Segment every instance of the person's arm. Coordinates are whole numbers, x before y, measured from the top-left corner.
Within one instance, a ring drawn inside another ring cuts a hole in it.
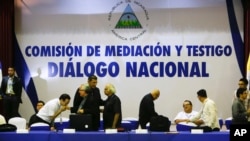
[[[152,116],[157,116],[158,114],[155,110],[154,106],[154,102],[152,100],[148,100],[146,104],[148,108],[147,109],[149,110],[149,114]]]
[[[116,128],[117,123],[119,119],[120,114],[119,113],[115,113],[114,118],[112,125],[112,128]]]
[[[70,107],[66,106],[61,106],[60,109],[55,112],[53,116],[50,116],[51,121],[54,121],[56,117],[62,113],[62,112],[66,110],[70,110]]]
[[[239,112],[242,111],[244,107],[242,107],[240,103],[237,101],[235,101],[232,106],[232,114],[234,119],[244,119],[247,115],[247,111],[245,112]]]
[[[182,114],[183,116],[183,112],[179,112],[174,119],[175,124],[177,124],[181,122],[187,122],[188,119],[183,118]]]
[[[121,110],[121,102],[119,98],[117,97],[115,97],[115,99],[113,107],[114,113],[115,113],[112,125],[112,128],[116,128],[121,115],[120,113],[122,113]]]
[[[181,122],[187,122],[189,120],[187,119],[176,119],[175,122],[177,124]]]
[[[6,89],[5,78],[4,76],[2,80],[0,87],[1,85],[0,90],[0,100],[2,98],[4,94]]]
[[[21,97],[22,89],[22,87],[21,78],[16,77],[17,83],[15,84],[17,84],[16,88],[17,86],[16,93],[19,94],[17,95]]]
[[[203,109],[202,107],[201,110],[192,118],[187,120],[187,122],[191,122],[197,125],[199,125],[203,124],[203,122],[200,118],[202,113],[202,109]]]

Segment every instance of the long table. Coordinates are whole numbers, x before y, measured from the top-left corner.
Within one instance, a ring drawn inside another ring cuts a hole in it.
[[[104,132],[84,132],[68,133],[64,133],[60,131],[59,132],[45,131],[31,131],[28,133],[4,132],[0,132],[0,141],[80,141],[78,140],[85,141],[229,141],[230,136],[228,131],[214,132],[199,134],[192,134],[189,132],[155,132],[150,132],[146,134],[137,134],[134,132],[121,132],[113,134],[107,134]]]

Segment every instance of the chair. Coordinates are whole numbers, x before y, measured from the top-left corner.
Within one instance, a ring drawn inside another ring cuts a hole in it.
[[[50,126],[48,124],[41,122],[37,122],[39,123],[34,123],[30,125],[30,130],[33,131],[38,131],[36,130],[43,131],[50,131]]]
[[[139,124],[139,122],[137,118],[131,117],[130,117],[123,118],[123,121],[129,121],[131,124],[130,129],[133,130],[137,129]]]
[[[63,117],[59,117],[55,119],[54,124],[57,130],[62,130],[66,128],[69,128],[70,127],[69,118]]]
[[[232,117],[227,117],[229,118],[225,119],[225,124],[228,131],[230,128],[230,126],[232,122]]]
[[[102,117],[101,119],[100,117],[100,125],[99,130],[104,130],[103,121]]]
[[[10,118],[8,121],[8,123],[16,126],[18,131],[19,128],[20,129],[26,129],[26,119],[21,117],[12,117],[14,118]]]
[[[220,127],[221,130],[222,128],[222,127],[224,123],[223,124],[223,119],[222,118],[218,118]]]
[[[126,131],[130,131],[132,127],[131,125],[132,125],[130,121],[126,121],[122,120],[121,125],[125,130]]]
[[[179,131],[191,131],[191,128],[197,126],[195,124],[190,122],[191,123],[181,122],[177,124],[176,125],[176,130]]]
[[[150,123],[149,121],[146,125],[146,128],[149,132],[150,128]]]

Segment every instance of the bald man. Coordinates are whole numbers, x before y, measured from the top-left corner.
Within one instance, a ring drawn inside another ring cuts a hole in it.
[[[160,95],[160,91],[157,89],[155,89],[150,92],[150,93],[145,95],[142,99],[140,103],[139,114],[139,123],[142,129],[146,129],[146,125],[150,120],[153,117],[158,115],[155,111],[154,104],[154,100],[156,100]]]

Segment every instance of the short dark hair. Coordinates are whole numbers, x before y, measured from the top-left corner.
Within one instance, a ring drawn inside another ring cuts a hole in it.
[[[243,95],[244,91],[248,90],[245,88],[238,88],[236,94],[237,97],[239,98],[242,93]]]
[[[93,75],[91,75],[88,77],[88,81],[90,81],[94,79],[95,80],[97,80],[97,76]]]
[[[248,80],[246,78],[241,78],[239,81],[245,82],[244,83],[246,86],[248,84]]]
[[[190,100],[186,100],[183,102],[188,102],[192,107],[192,102]]]
[[[197,94],[198,96],[205,97],[206,99],[207,95],[206,90],[204,89],[202,89],[198,91]]]
[[[14,66],[10,66],[7,68],[12,68],[15,72],[15,67]]]
[[[36,103],[43,103],[41,104],[45,105],[45,102],[41,100],[40,100]]]
[[[65,94],[62,94],[59,98],[59,99],[64,101],[65,99],[69,99],[70,100],[71,99],[69,94],[63,93]]]

